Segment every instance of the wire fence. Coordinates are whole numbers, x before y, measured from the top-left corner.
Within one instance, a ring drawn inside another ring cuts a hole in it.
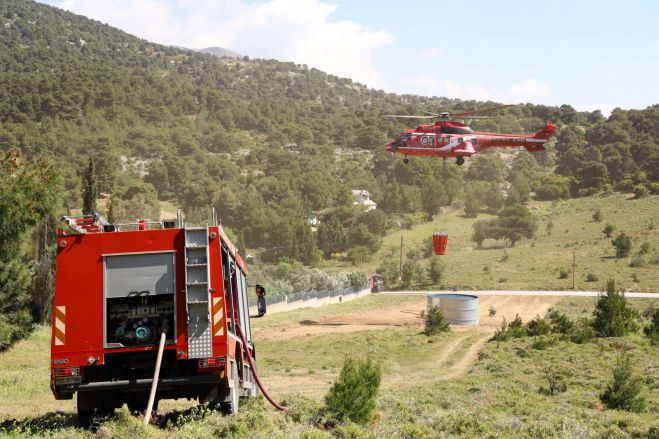
[[[362,291],[368,285],[361,285],[342,289],[308,292],[300,292],[276,296],[266,296],[266,304],[271,305],[284,302],[288,303],[313,299],[319,299],[329,297],[345,296],[347,295],[356,294]]]

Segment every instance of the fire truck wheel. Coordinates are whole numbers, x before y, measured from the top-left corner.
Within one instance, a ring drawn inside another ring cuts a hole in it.
[[[148,395],[144,398],[134,399],[127,402],[128,408],[131,413],[136,414],[134,413],[142,414],[145,412],[148,404]],[[158,400],[156,399],[153,406],[153,411],[157,411],[158,407]]]
[[[231,374],[233,383],[233,387],[229,388],[229,393],[228,400],[220,403],[219,406],[221,413],[228,415],[237,415],[239,410],[239,397],[240,383],[236,363],[232,361],[231,366]]]
[[[109,401],[105,400],[102,394],[98,398],[96,394],[84,392],[77,392],[77,410],[78,420],[81,426],[85,428],[90,427],[93,423],[103,419],[111,417],[114,413],[114,407],[108,404]]]

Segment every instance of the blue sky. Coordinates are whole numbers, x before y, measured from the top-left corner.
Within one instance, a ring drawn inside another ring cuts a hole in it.
[[[194,48],[221,46],[246,55],[304,63],[341,76],[347,76],[373,87],[393,92],[443,96],[467,99],[490,99],[506,103],[529,102],[557,105],[568,103],[580,110],[602,109],[606,114],[615,107],[640,108],[659,103],[659,1],[523,1],[519,0],[479,1],[413,1],[271,0],[261,1],[237,0],[49,0],[45,2],[107,23],[152,41]]]

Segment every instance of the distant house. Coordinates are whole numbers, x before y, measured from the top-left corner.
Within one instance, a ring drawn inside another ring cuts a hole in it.
[[[367,190],[352,190],[354,200],[353,205],[363,206],[366,212],[374,210],[377,208],[377,203],[376,203],[370,199],[371,195]]]
[[[320,224],[320,220],[318,219],[317,215],[312,215],[308,217],[307,216],[307,220],[308,224],[312,226],[312,227],[316,227]]]

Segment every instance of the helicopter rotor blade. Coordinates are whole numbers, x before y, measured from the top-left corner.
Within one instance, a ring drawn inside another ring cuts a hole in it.
[[[418,119],[431,119],[436,117],[437,116],[419,115],[383,115],[383,117],[401,118]]]
[[[492,119],[495,117],[491,116],[463,116],[459,117],[453,116],[454,119]]]
[[[424,111],[425,114],[430,115],[437,117],[439,117],[439,114],[427,111]]]
[[[475,114],[492,111],[496,110],[511,107],[515,105],[499,105],[501,106],[492,107],[484,109],[477,110],[456,114],[454,114],[450,115],[454,118],[457,118],[465,116],[469,116],[473,114]]]

